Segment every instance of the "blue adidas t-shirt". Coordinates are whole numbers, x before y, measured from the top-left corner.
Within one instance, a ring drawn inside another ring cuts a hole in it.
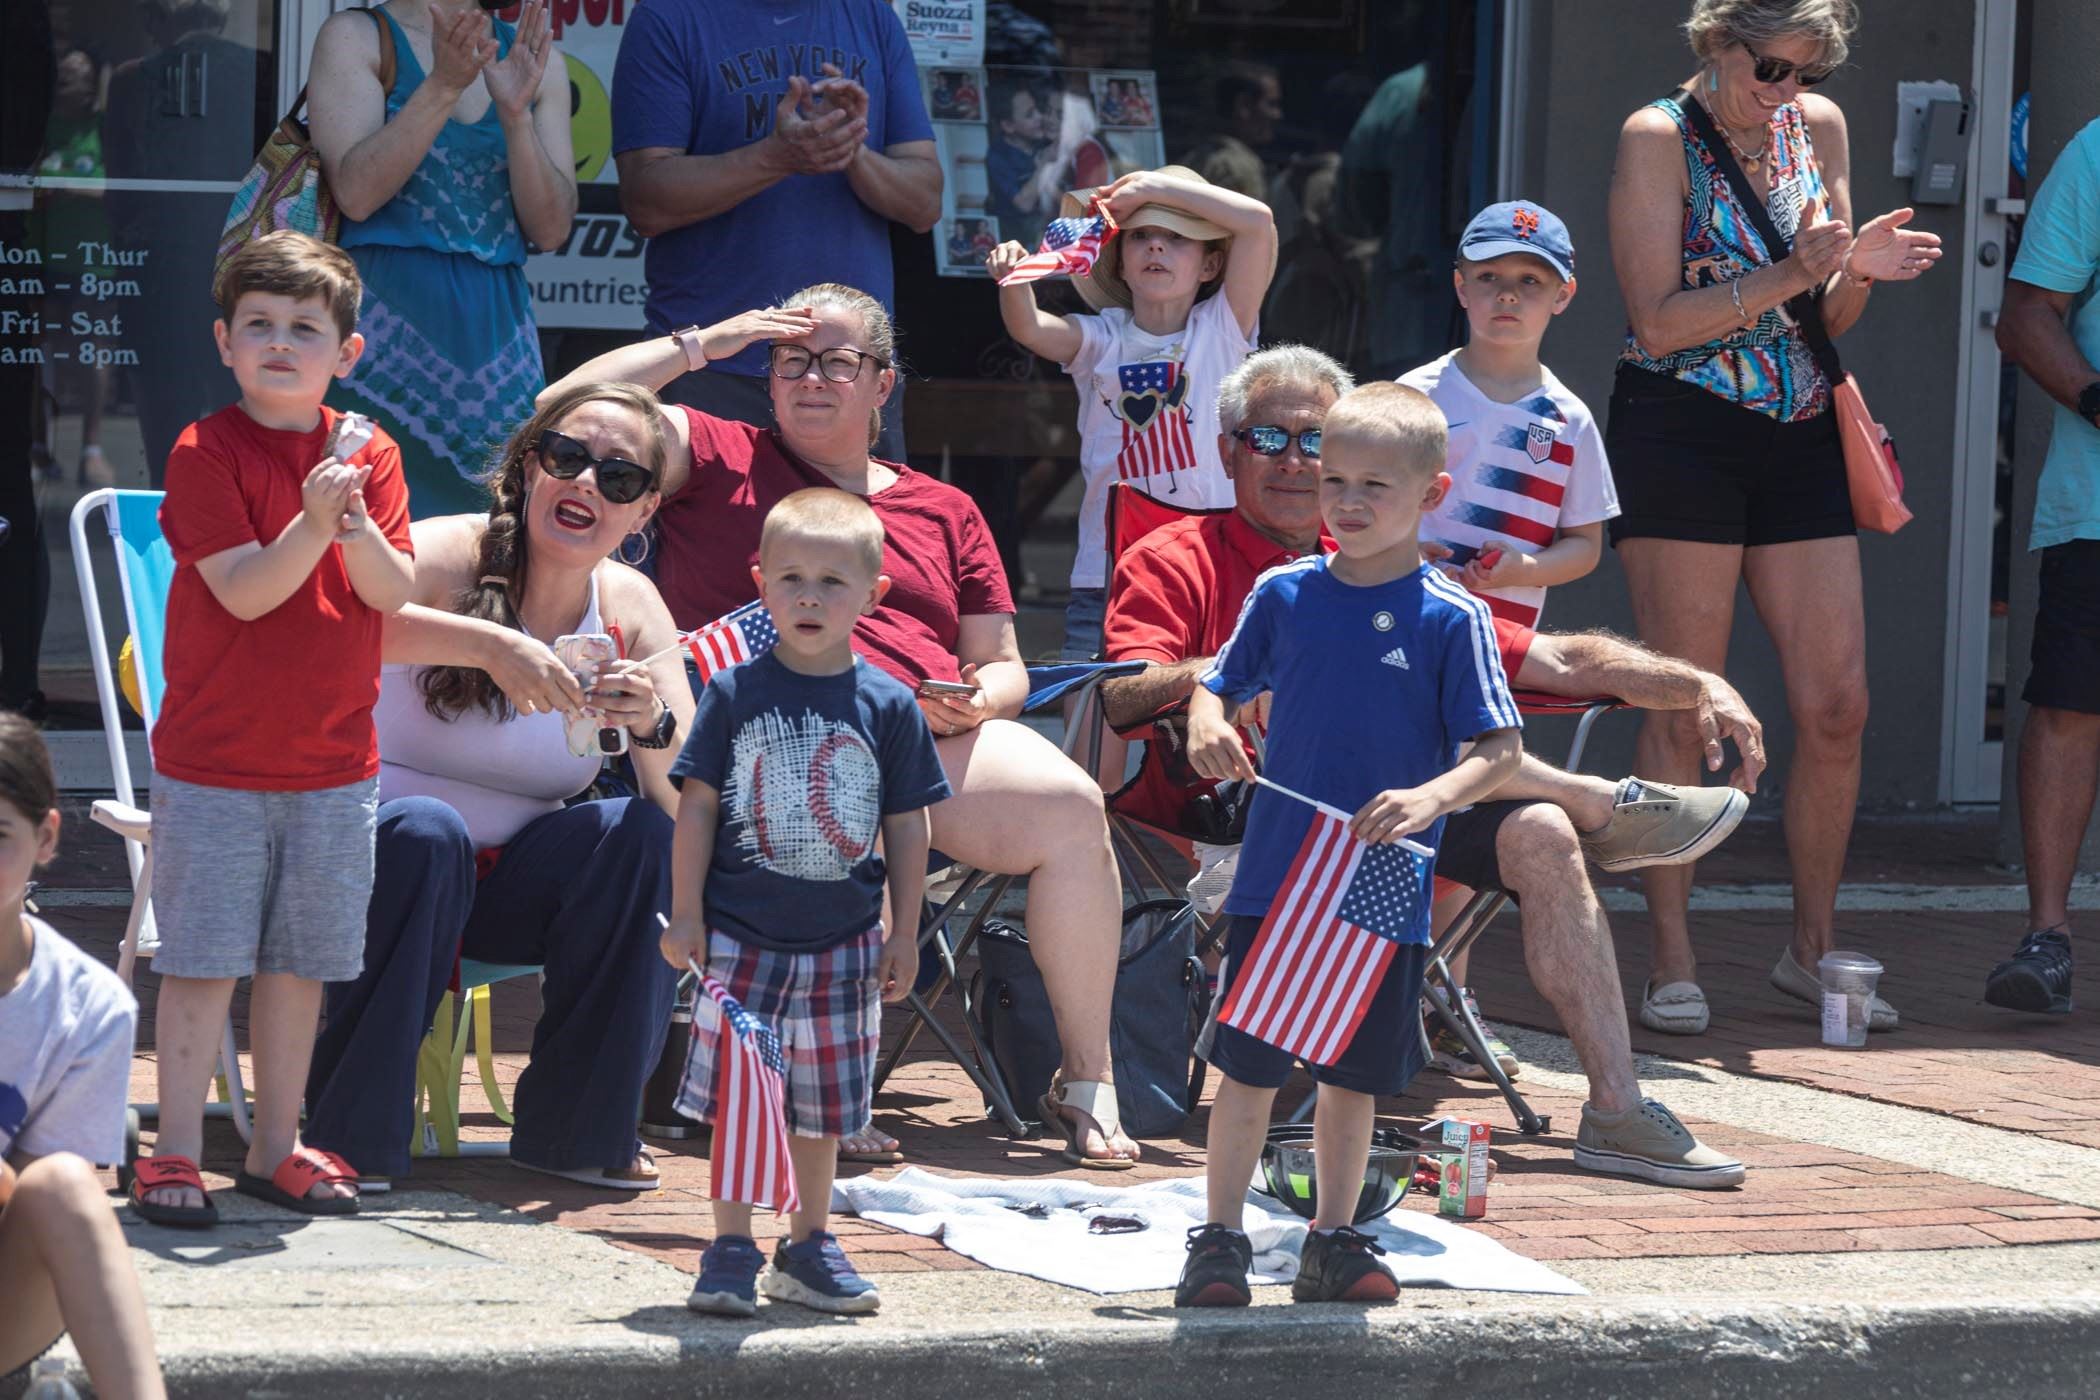
[[[612,90],[613,152],[658,146],[701,155],[726,155],[767,137],[792,75],[817,82],[827,61],[866,90],[869,98],[867,143],[879,152],[897,144],[934,140],[906,33],[887,0],[642,0],[630,10],[617,59]],[[691,324],[710,325],[821,280],[844,283],[894,305],[889,221],[859,201],[845,173],[789,176],[725,212],[650,238],[645,255],[648,325],[659,333]],[[763,341],[718,365],[729,372],[755,376],[767,372]]]
[[[873,851],[882,817],[929,806],[952,794],[923,713],[904,684],[857,658],[851,670],[827,677],[793,672],[770,653],[714,675],[700,699],[691,733],[670,772],[676,784],[691,776],[720,794],[718,829],[703,898],[707,926],[759,947],[798,953],[822,951],[865,933],[879,920],[886,865]]]
[[[1501,663],[1487,606],[1456,583],[1428,567],[1384,585],[1360,588],[1333,577],[1326,558],[1315,556],[1270,569],[1258,580],[1227,643],[1200,681],[1227,701],[1243,702],[1265,690],[1272,692],[1265,777],[1352,815],[1380,790],[1419,786],[1452,768],[1460,744],[1490,731],[1522,727]],[[1312,807],[1263,787],[1255,795],[1226,912],[1257,917],[1267,915],[1315,815]],[[1427,869],[1413,933],[1405,942],[1429,942]],[[1411,838],[1434,848],[1441,839],[1442,820]]]

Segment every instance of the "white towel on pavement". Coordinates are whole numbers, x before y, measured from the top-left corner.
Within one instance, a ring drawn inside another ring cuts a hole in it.
[[[1205,1186],[1200,1176],[1158,1180],[1124,1188],[1057,1178],[1016,1179],[947,1177],[913,1167],[885,1179],[864,1174],[835,1184],[833,1207],[912,1234],[940,1238],[950,1248],[987,1266],[1097,1293],[1171,1289],[1180,1277],[1188,1230],[1205,1221]],[[1474,1230],[1420,1211],[1397,1209],[1363,1229],[1387,1251],[1384,1261],[1404,1285],[1555,1294],[1582,1294],[1583,1287]],[[1249,1192],[1242,1225],[1253,1245],[1256,1282],[1287,1283],[1295,1276],[1308,1223],[1268,1198]],[[1148,1227],[1135,1233],[1093,1234],[1088,1221],[1101,1214],[1142,1218]],[[1047,1209],[1044,1218],[1034,1218],[1012,1208],[1034,1204]]]

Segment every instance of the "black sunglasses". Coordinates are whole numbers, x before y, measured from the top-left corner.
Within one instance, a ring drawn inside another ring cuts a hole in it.
[[[872,353],[848,347],[840,347],[814,353],[802,345],[778,344],[770,348],[770,368],[773,376],[787,380],[799,380],[805,377],[812,362],[816,363],[823,378],[836,383],[851,383],[859,376],[863,361],[873,360],[880,368],[888,368],[888,361]]]
[[[1738,37],[1737,41],[1753,59],[1754,76],[1761,84],[1778,84],[1791,76],[1800,87],[1809,88],[1820,84],[1832,77],[1836,69],[1834,64],[1812,67],[1760,54],[1745,41]]]
[[[638,500],[656,484],[656,473],[643,465],[618,457],[593,458],[585,445],[566,435],[550,429],[542,431],[537,446],[542,468],[549,475],[560,480],[574,480],[587,469],[594,468],[598,490],[609,503],[625,505]]]
[[[1245,427],[1234,431],[1231,436],[1245,444],[1252,452],[1265,457],[1278,457],[1286,451],[1295,437],[1301,455],[1308,460],[1318,460],[1321,455],[1322,429],[1318,427],[1305,428],[1294,435],[1279,425],[1270,424]]]

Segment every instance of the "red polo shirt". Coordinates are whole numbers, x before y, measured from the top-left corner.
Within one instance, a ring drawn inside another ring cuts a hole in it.
[[[1216,655],[1229,638],[1243,604],[1261,573],[1299,556],[1258,532],[1237,512],[1195,516],[1160,527],[1141,538],[1118,560],[1104,625],[1105,657],[1110,660],[1146,660],[1163,664]],[[1535,635],[1534,629],[1498,617],[1493,621],[1505,672],[1513,685]]]
[[[1231,636],[1243,604],[1262,573],[1299,555],[1256,531],[1239,512],[1183,518],[1148,533],[1116,560],[1104,626],[1104,655],[1109,661],[1142,660],[1165,664],[1217,655]],[[1173,815],[1193,788],[1213,785],[1147,760],[1130,787],[1116,796],[1118,809],[1149,823],[1172,828]],[[1492,619],[1504,669],[1512,684],[1536,634],[1533,629],[1498,617]]]

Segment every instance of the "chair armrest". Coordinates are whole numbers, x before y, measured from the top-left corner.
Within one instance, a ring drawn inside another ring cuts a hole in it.
[[[1614,709],[1627,707],[1626,702],[1615,697],[1604,696],[1590,697],[1573,697],[1532,690],[1513,690],[1512,695],[1521,713],[1545,715],[1579,713],[1594,709]]]
[[[110,799],[92,802],[90,813],[93,821],[127,839],[143,843],[151,841],[151,812]]]

